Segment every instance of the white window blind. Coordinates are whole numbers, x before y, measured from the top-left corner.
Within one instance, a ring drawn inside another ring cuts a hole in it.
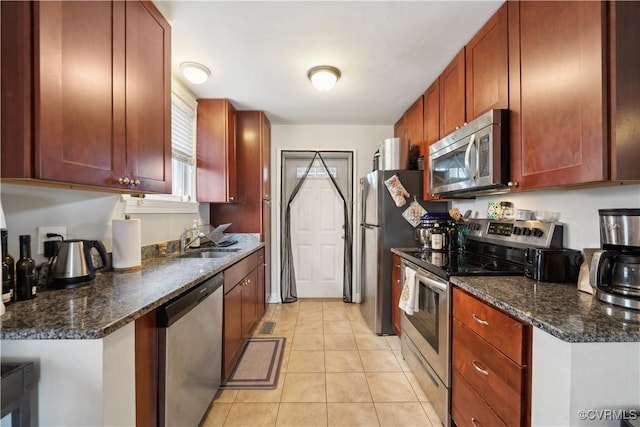
[[[194,125],[195,115],[193,109],[188,106],[175,96],[172,102],[172,155],[174,159],[192,165],[194,164]]]

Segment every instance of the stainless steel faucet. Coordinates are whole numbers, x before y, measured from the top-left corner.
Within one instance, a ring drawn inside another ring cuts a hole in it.
[[[195,243],[196,240],[205,239],[210,240],[215,246],[218,243],[212,238],[210,234],[207,234],[202,231],[198,231],[197,238],[192,239],[187,243],[187,236],[193,232],[193,228],[189,228],[183,232],[180,236],[180,253],[182,254]],[[198,226],[201,227],[208,227],[210,230],[211,226],[209,225]]]

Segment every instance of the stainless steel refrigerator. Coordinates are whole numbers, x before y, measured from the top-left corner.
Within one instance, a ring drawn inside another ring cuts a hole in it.
[[[392,259],[391,248],[413,247],[419,245],[415,239],[415,229],[402,215],[416,195],[419,203],[429,212],[447,212],[447,202],[426,202],[422,200],[423,171],[407,170],[380,170],[369,173],[361,180],[362,214],[360,226],[362,242],[362,252],[360,274],[362,300],[360,307],[362,314],[370,328],[378,335],[393,335],[391,316],[392,309],[391,296],[391,283]],[[410,195],[405,206],[397,207],[385,185],[384,181],[396,174],[403,186]]]

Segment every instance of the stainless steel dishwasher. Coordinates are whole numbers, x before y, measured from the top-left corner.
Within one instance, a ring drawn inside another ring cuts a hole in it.
[[[216,393],[221,381],[223,300],[223,274],[221,273],[206,281],[159,308],[157,314],[159,330],[159,418],[160,426],[198,426]]]

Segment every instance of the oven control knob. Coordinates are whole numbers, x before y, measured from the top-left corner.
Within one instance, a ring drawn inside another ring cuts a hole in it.
[[[541,229],[537,228],[533,228],[532,231],[533,236],[538,238],[542,237],[544,233]]]
[[[528,228],[525,228],[523,231],[523,235],[526,236],[530,236],[532,233],[532,229]]]
[[[522,228],[518,227],[514,227],[513,232],[516,235],[522,235]]]

